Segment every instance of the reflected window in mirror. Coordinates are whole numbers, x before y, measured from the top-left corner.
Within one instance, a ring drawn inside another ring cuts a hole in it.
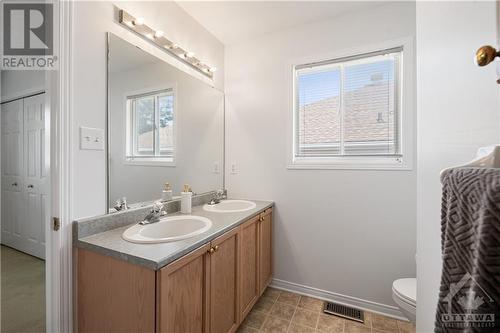
[[[134,162],[155,162],[174,165],[175,159],[175,94],[174,89],[166,89],[159,91],[155,91],[138,95],[128,96],[125,104],[127,109],[127,119],[126,154],[127,161]]]

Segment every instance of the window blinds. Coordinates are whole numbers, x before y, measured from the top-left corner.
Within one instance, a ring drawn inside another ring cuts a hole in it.
[[[295,67],[295,157],[364,156],[387,156],[396,157],[401,155],[400,132],[400,72],[402,48],[388,50]]]

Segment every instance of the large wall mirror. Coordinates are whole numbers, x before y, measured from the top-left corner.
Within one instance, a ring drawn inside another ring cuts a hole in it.
[[[108,33],[108,207],[113,208],[117,200],[125,196],[130,207],[161,198],[165,182],[172,187],[174,197],[180,194],[184,184],[190,184],[193,191],[198,194],[223,188],[224,128],[224,96],[222,92],[115,35]]]

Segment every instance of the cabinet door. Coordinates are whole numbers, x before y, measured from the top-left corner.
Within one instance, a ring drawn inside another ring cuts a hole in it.
[[[259,231],[259,215],[242,224],[240,228],[240,270],[239,301],[240,318],[244,318],[248,313],[257,300],[260,295],[259,284],[259,239],[258,235]]]
[[[218,238],[212,241],[212,246],[213,252],[210,256],[210,333],[222,333],[235,332],[239,322],[238,291],[238,286],[239,270],[238,266],[239,244],[239,228],[235,228]]]
[[[263,293],[265,289],[270,282],[272,278],[272,209],[270,208],[263,212],[259,220],[259,273],[260,277],[259,282],[260,293]]]
[[[24,186],[22,181],[23,171],[23,144],[23,99],[10,102],[0,105],[1,117],[1,186],[2,191],[1,196],[1,238],[2,244],[8,245],[17,249],[24,250],[25,234],[22,224],[24,220],[23,193]]]
[[[153,333],[155,329],[155,272],[147,268],[122,261],[84,249],[77,249],[74,258],[77,265],[76,293],[77,311],[75,312],[77,324],[77,333],[132,333],[136,332]]]
[[[207,271],[209,269],[207,252],[211,245],[207,244],[158,271],[157,276],[157,332],[172,333],[195,333],[208,332],[207,300],[208,300],[209,275]]]
[[[45,228],[49,222],[49,210],[46,209],[47,203],[47,196],[49,184],[45,161],[46,157],[46,143],[48,139],[45,134],[45,99],[43,94],[30,97],[24,99],[24,138],[23,142],[24,148],[24,190],[26,246],[28,253],[41,258],[45,258]]]
[[[49,185],[46,169],[45,157],[48,138],[45,133],[45,101],[44,94],[38,95],[6,103],[1,106],[2,179],[2,243],[22,251],[41,258],[45,258],[45,228],[49,221],[49,211],[47,207],[47,189]]]

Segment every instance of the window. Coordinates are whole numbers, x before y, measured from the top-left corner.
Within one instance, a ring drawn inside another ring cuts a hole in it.
[[[128,96],[126,101],[127,109],[127,124],[126,161],[145,162],[174,162],[175,144],[174,99],[175,101],[173,88],[134,96]]]
[[[404,165],[402,119],[402,65],[403,47],[320,62],[294,66],[294,108],[293,131],[293,156],[292,165],[346,165],[367,167],[371,165],[395,167]]]

